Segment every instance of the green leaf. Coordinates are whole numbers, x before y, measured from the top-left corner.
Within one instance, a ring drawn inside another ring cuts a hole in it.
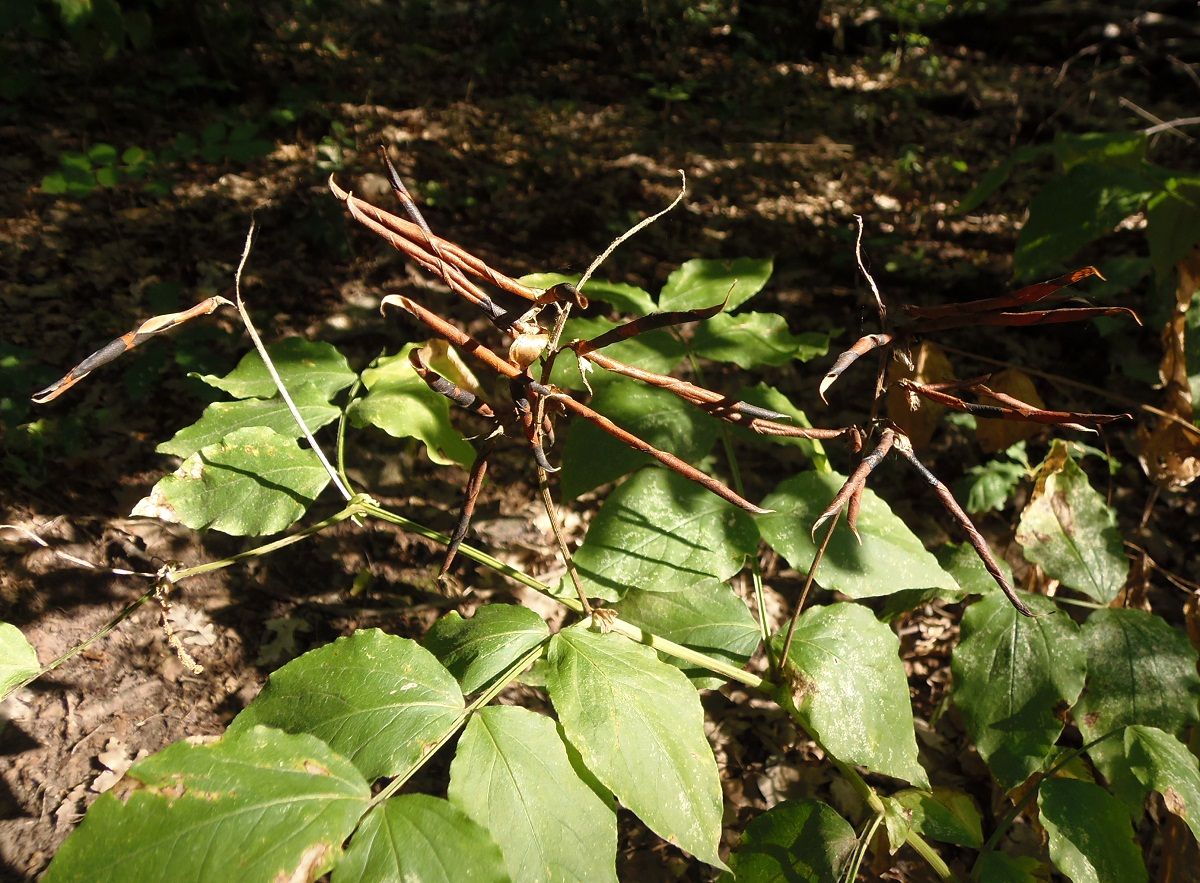
[[[979,850],[983,843],[980,812],[972,798],[963,792],[947,788],[934,788],[932,792],[905,788],[885,800],[893,811],[885,820],[889,826],[890,838],[892,818],[899,817],[905,830],[910,828],[930,839]],[[905,840],[902,832],[898,840],[892,839],[893,850]]]
[[[717,420],[667,391],[629,380],[614,380],[599,387],[592,403],[594,409],[650,444],[675,454],[687,462],[696,463],[710,450],[718,434]],[[573,498],[652,462],[650,455],[636,451],[589,422],[578,419],[572,425],[563,451],[562,492],[566,498]]]
[[[1089,484],[1086,476],[1071,457],[1065,443],[1056,440],[1037,474],[1037,485],[1018,523],[1016,538],[1028,560],[1041,566],[1050,577],[1102,603],[1112,601],[1124,585],[1129,569],[1122,538],[1116,526],[1116,514]]]
[[[687,354],[686,346],[667,330],[654,330],[602,347],[602,354],[625,364],[655,373],[669,374]],[[622,382],[619,375],[589,363],[586,384],[581,374],[578,359],[572,350],[561,354],[556,360],[551,381],[558,385],[574,389],[591,388],[597,390],[611,382]],[[601,318],[581,318],[568,320],[563,337],[564,341],[591,340],[616,327],[618,323]]]
[[[41,667],[35,650],[17,627],[9,623],[0,623],[0,699],[7,697],[19,684],[38,673]]]
[[[590,300],[596,300],[608,303],[616,312],[644,315],[654,311],[654,301],[649,293],[633,285],[590,279],[585,287],[584,294]],[[535,273],[521,277],[518,281],[530,287],[546,289],[563,282],[578,285],[581,274],[570,275],[555,273]]]
[[[1083,687],[1086,655],[1075,624],[1046,597],[1026,594],[1021,598],[1038,616],[1031,618],[1020,615],[1000,592],[993,592],[966,609],[961,626],[961,641],[953,653],[954,701],[962,713],[968,734],[1002,786],[1007,790],[1017,786],[1042,767],[1064,727],[1057,714],[1062,705],[1073,705]]]
[[[267,346],[268,353],[289,392],[306,382],[324,395],[327,401],[355,381],[355,376],[344,357],[331,344],[295,337],[282,340]],[[277,388],[257,351],[252,351],[243,357],[233,371],[223,377],[212,375],[197,375],[200,380],[237,398],[271,398],[277,394]]]
[[[1147,213],[1147,236],[1150,258],[1157,276],[1160,280],[1168,277],[1176,264],[1185,257],[1200,240],[1200,178],[1175,178],[1167,181],[1163,191],[1150,200]]]
[[[359,631],[305,654],[275,671],[259,696],[235,718],[228,731],[234,734],[261,724],[296,733],[311,733],[354,763],[368,780],[404,773],[459,716],[465,704],[457,682],[429,652],[413,641],[371,629]]]
[[[744,665],[757,648],[760,641],[759,627],[745,604],[728,585],[713,577],[693,583],[686,591],[665,593],[649,592],[635,589],[626,593],[615,608],[621,618],[656,635],[699,651],[736,666]],[[692,666],[665,654],[664,660],[682,668],[699,688],[710,689],[724,685],[725,679],[708,675],[706,670]]]
[[[294,440],[263,427],[249,427],[234,432],[186,458],[174,473],[165,477],[134,507],[132,515],[182,523],[193,529],[211,528],[233,535],[261,535],[282,531],[302,516],[329,481],[329,476],[312,450],[301,449]]]
[[[994,166],[983,175],[976,186],[962,198],[954,213],[960,215],[973,211],[986,200],[1007,181],[1016,165],[1030,161],[1050,151],[1050,144],[1021,147],[1009,158]]]
[[[397,355],[380,358],[374,365],[363,372],[362,379],[369,394],[351,403],[348,413],[355,426],[374,425],[396,438],[412,437],[424,442],[430,460],[441,465],[455,463],[469,467],[475,458],[475,450],[451,424],[449,400],[428,387],[416,373],[408,359],[409,352],[422,344],[407,344]]]
[[[119,798],[113,790],[100,796],[74,834],[61,846],[43,880],[53,883],[70,880],[103,881],[157,880],[168,878],[179,883],[230,880],[267,883],[282,879],[315,879],[331,867],[368,804],[371,791],[358,770],[315,737],[290,735],[265,728],[256,728],[203,745],[181,742],[134,764],[126,775],[130,785]]]
[[[602,634],[574,626],[552,637],[548,655],[547,687],[567,739],[578,750],[586,767],[655,833],[712,866],[725,868],[717,853],[721,834],[722,794],[715,758],[705,735],[703,710],[697,693],[680,670],[660,661],[654,651],[616,634]]]
[[[64,194],[68,191],[69,187],[67,179],[63,172],[53,172],[43,177],[40,187],[43,192],[50,195],[59,195]]]
[[[1198,720],[1197,702],[1200,695],[1200,677],[1196,671],[1197,655],[1186,634],[1157,616],[1133,609],[1106,609],[1093,611],[1080,632],[1087,654],[1087,683],[1072,711],[1085,743],[1128,725],[1142,724],[1176,734],[1187,724]],[[1140,809],[1145,791],[1129,769],[1120,737],[1105,740],[1089,748],[1089,755],[1117,794],[1131,806]]]
[[[471,619],[465,619],[454,610],[437,621],[424,637],[423,643],[458,680],[464,693],[473,693],[483,688],[495,677],[511,666],[523,655],[544,641],[550,632],[543,619],[530,609],[515,605],[493,603],[479,608]]]
[[[573,557],[589,596],[614,600],[630,588],[664,592],[683,591],[709,576],[724,580],[741,570],[745,557],[755,551],[757,540],[754,524],[746,513],[682,476],[662,468],[642,469],[610,494],[594,518],[583,543]]]
[[[958,544],[948,543],[934,549],[934,553],[941,566],[953,577],[962,591],[958,593],[987,595],[1000,589],[994,579],[988,572],[981,559],[968,542]],[[1012,582],[1012,569],[1004,559],[996,559],[1000,569],[1008,579]]]
[[[87,152],[88,159],[95,165],[111,165],[115,163],[117,159],[118,153],[114,146],[106,143],[99,143],[92,146]]]
[[[967,470],[962,483],[965,488],[965,494],[955,494],[961,499],[965,496],[964,509],[972,514],[1003,510],[1009,503],[1017,486],[1028,474],[1027,468],[1022,464],[1009,460],[996,458],[980,465],[976,465]]]
[[[507,883],[509,879],[501,852],[487,831],[447,801],[422,794],[406,794],[390,799],[367,814],[356,832],[344,857],[333,873],[333,883],[361,883],[365,881],[410,881],[422,883],[457,883],[466,879],[476,883]]]
[[[730,856],[731,873],[722,876],[721,883],[775,883],[779,881],[819,883],[840,879],[857,843],[855,831],[837,812],[826,804],[816,800],[788,801],[780,803],[755,818],[747,827],[738,846]]]
[[[804,412],[798,408],[777,389],[764,383],[760,383],[752,387],[744,389],[738,394],[741,400],[791,417],[791,423],[802,428],[813,428],[811,423]],[[755,433],[735,425],[731,428],[735,436],[744,440],[750,440],[798,447],[811,460],[816,471],[821,472],[831,471],[822,441],[782,436],[767,435]]]
[[[218,443],[226,436],[240,429],[251,427],[265,427],[286,438],[299,439],[303,434],[287,406],[279,396],[266,399],[246,399],[229,402],[216,402],[206,408],[199,420],[180,430],[169,440],[157,445],[156,452],[186,457],[205,447]],[[329,404],[325,396],[308,383],[288,391],[310,430],[315,431],[337,419],[340,412],[338,408]]]
[[[1074,779],[1051,779],[1042,783],[1039,792],[1040,817],[1049,837],[1049,852],[1054,865],[1075,883],[1136,883],[1147,880],[1147,874],[1126,810],[1118,800],[1093,783]]]
[[[1141,210],[1145,202],[1161,185],[1142,168],[1086,162],[1077,165],[1064,174],[1054,176],[1031,202],[1028,220],[1020,232],[1014,259],[1015,274],[1021,278],[1058,271],[1084,246],[1096,239],[1113,231],[1120,222]]]
[[[1049,869],[1036,859],[1028,856],[1013,857],[997,852],[983,852],[979,856],[978,875],[979,883],[1045,883],[1049,878]]]
[[[862,541],[861,545],[843,525],[836,529],[821,567],[819,582],[826,589],[840,591],[854,598],[886,595],[906,589],[942,588],[957,589],[957,585],[901,519],[871,489],[863,493],[858,526]],[[804,472],[786,479],[760,504],[777,512],[756,519],[763,539],[785,558],[792,567],[807,572],[817,548],[810,528],[846,481],[845,477],[837,473]]]
[[[1125,755],[1132,772],[1143,785],[1162,795],[1167,809],[1185,821],[1195,837],[1200,840],[1200,763],[1192,752],[1174,736],[1156,727],[1142,726],[1126,727],[1124,738]]]
[[[734,316],[724,312],[699,324],[690,345],[695,355],[715,361],[731,362],[745,369],[782,365],[795,360],[804,362],[825,355],[828,350],[829,338],[827,333],[807,332],[797,335],[791,333],[784,317],[773,313],[745,313]]]
[[[1148,139],[1145,134],[1138,132],[1101,132],[1071,133],[1063,132],[1056,135],[1052,148],[1056,160],[1065,172],[1083,163],[1131,167],[1143,166],[1146,156]]]
[[[857,765],[928,788],[928,779],[917,759],[917,748],[909,693],[896,635],[864,607],[846,602],[808,609],[800,616],[790,650],[788,675],[793,698],[806,728],[816,736],[822,746],[840,761]],[[782,650],[783,634],[774,637],[777,650]]]
[[[722,303],[729,294],[725,309],[731,312],[761,290],[769,279],[773,271],[773,259],[740,258],[733,260],[716,260],[694,259],[683,264],[670,275],[659,296],[658,309],[662,311],[688,310],[709,307]]]
[[[458,743],[457,753],[450,770],[449,799],[490,832],[503,854],[513,883],[540,883],[547,880],[616,882],[616,813],[610,796],[597,786],[575,757],[570,756],[552,720],[519,707],[487,706],[471,719]]]

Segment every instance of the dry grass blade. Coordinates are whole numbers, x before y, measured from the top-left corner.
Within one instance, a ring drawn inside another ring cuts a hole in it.
[[[972,314],[998,310],[1035,303],[1050,296],[1063,288],[1089,277],[1104,278],[1095,267],[1088,266],[1050,280],[1030,285],[1009,294],[953,304],[926,307],[907,305],[903,308],[906,315],[916,319],[956,318],[964,314]]]
[[[1007,394],[993,390],[981,382],[958,383],[953,386],[962,386],[1005,403],[1001,405],[971,403],[938,389],[952,384],[925,385],[906,379],[902,379],[897,382],[903,388],[952,410],[992,419],[1002,419],[1056,425],[1091,432],[1097,431],[1095,427],[1121,420],[1133,419],[1131,414],[1101,414],[1055,411],[1040,409]]]

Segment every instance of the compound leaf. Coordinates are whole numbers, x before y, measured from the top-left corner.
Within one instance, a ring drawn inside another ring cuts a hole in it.
[[[575,626],[560,632],[552,639],[548,654],[547,687],[567,739],[579,752],[588,769],[654,832],[712,866],[724,867],[718,855],[722,814],[722,793],[715,759],[705,735],[703,710],[697,693],[679,669],[660,661],[654,651],[616,634],[601,634]]]
[[[307,383],[329,400],[339,391],[351,385],[355,377],[344,356],[330,344],[295,337],[282,340],[267,346],[268,353],[288,391]],[[258,352],[252,351],[243,357],[233,371],[223,377],[212,375],[195,375],[206,384],[222,390],[237,398],[271,398],[277,394],[277,388]]]
[[[247,427],[237,431],[187,457],[174,473],[161,479],[152,489],[150,495],[138,502],[130,514],[181,523],[193,529],[211,528],[233,535],[259,535],[280,532],[301,517],[330,480],[328,474],[313,451],[299,446],[295,440],[265,427]]]
[[[457,611],[452,611],[437,621],[424,637],[423,643],[458,680],[464,693],[472,693],[481,689],[525,654],[544,641],[550,631],[541,617],[529,608],[516,605],[494,603],[480,607],[470,619],[464,619]]]
[[[203,883],[214,880],[263,881],[316,878],[331,867],[341,852],[341,845],[366,810],[371,795],[368,784],[353,765],[316,738],[256,726],[202,746],[182,741],[134,764],[126,775],[126,785],[100,796],[79,827],[58,852],[43,880],[123,881],[165,879]]]
[[[789,653],[788,677],[796,705],[806,726],[835,758],[928,788],[928,779],[917,759],[917,747],[909,693],[896,635],[861,605],[842,603],[807,609],[799,619]],[[773,639],[781,651],[782,634]]]
[[[1044,596],[1027,595],[1022,598],[1037,615],[1032,618],[1020,615],[1000,592],[994,592],[968,607],[963,617],[960,642],[953,654],[954,701],[961,711],[968,731],[978,750],[1002,786],[1012,789],[1041,767],[1064,727],[1056,712],[1074,703],[1083,687],[1087,657],[1075,623]]]
[[[746,556],[756,548],[756,531],[752,520],[741,510],[680,475],[662,468],[645,468],[634,475],[609,495],[590,525],[585,541],[575,554],[575,563],[589,596],[614,600],[630,587],[659,592],[681,591],[706,578],[728,579],[740,569]]]
[[[872,490],[866,489],[863,495],[858,525],[862,544],[844,526],[836,529],[821,567],[819,581],[821,586],[858,598],[886,595],[906,589],[944,588],[957,589],[957,584],[900,518]],[[835,472],[820,473],[813,471],[800,473],[785,480],[760,504],[776,512],[756,519],[762,537],[796,569],[806,572],[818,547],[810,531],[813,524],[847,479]]]
[[[367,814],[356,832],[344,857],[333,873],[333,883],[359,883],[363,881],[415,881],[422,883],[457,883],[466,879],[476,883],[509,883],[501,851],[487,831],[447,801],[422,794],[406,794],[390,799]]]
[[[1041,820],[1049,837],[1049,852],[1054,865],[1075,883],[1138,883],[1148,879],[1140,850],[1134,840],[1128,813],[1121,803],[1098,785],[1082,780],[1053,778],[1042,783],[1038,798]]]
[[[413,641],[372,629],[359,631],[301,656],[275,671],[259,696],[235,718],[228,731],[233,734],[263,723],[289,732],[314,734],[355,764],[368,780],[404,772],[459,718],[465,705],[459,685],[431,653]]]
[[[788,799],[755,818],[747,827],[738,846],[730,856],[731,873],[722,876],[720,883],[774,883],[781,881],[816,883],[839,879],[856,846],[857,836],[849,823],[827,804],[814,800],[793,801]]]
[[[488,829],[504,855],[506,866],[514,883],[540,883],[544,881],[616,882],[616,814],[611,798],[571,756],[552,720],[517,706],[487,706],[471,719],[460,740],[450,772],[449,799],[479,824]]]

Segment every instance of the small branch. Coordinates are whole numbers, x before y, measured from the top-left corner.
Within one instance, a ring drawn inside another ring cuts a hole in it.
[[[256,222],[252,219],[246,238],[244,248],[235,275],[235,303],[244,324],[257,350],[289,411],[336,488],[348,503],[353,496],[329,461],[308,427],[283,382],[256,330],[246,308],[240,288],[241,277],[251,249],[256,228]]]
[[[779,664],[786,667],[798,620],[802,612],[816,575],[838,522],[840,515],[840,511],[830,522],[824,538],[815,553],[801,593],[790,621],[782,650],[779,656]]]

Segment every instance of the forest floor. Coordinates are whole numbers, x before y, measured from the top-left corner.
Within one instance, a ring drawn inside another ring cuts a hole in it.
[[[1047,140],[1057,131],[1128,131],[1145,125],[1130,103],[1166,118],[1188,115],[1180,82],[1109,47],[1075,57],[936,41],[897,54],[886,36],[799,60],[762,61],[718,33],[701,45],[640,45],[616,54],[568,51],[490,70],[447,45],[428,45],[363,24],[323,23],[306,39],[264,45],[226,81],[209,71],[188,80],[156,56],[93,68],[62,52],[0,123],[0,293],[5,446],[0,521],[35,531],[50,547],[36,547],[14,532],[0,534],[0,606],[47,662],[93,634],[146,587],[109,569],[155,570],[163,561],[201,562],[231,554],[247,542],[128,516],[133,505],[175,463],[153,449],[198,415],[213,393],[186,373],[228,371],[250,346],[233,317],[154,341],[37,411],[27,395],[146,316],[180,308],[228,288],[252,214],[260,226],[244,289],[263,336],[328,340],[350,355],[355,369],[404,343],[404,332],[377,311],[383,294],[435,285],[351,222],[325,187],[328,175],[379,205],[390,199],[376,150],[385,141],[435,229],[510,273],[581,270],[618,232],[672,200],[683,168],[690,183],[685,205],[620,248],[599,275],[656,290],[675,266],[692,257],[775,256],[775,272],[759,308],[781,311],[794,331],[840,329],[834,348],[873,328],[869,296],[854,266],[854,214],[863,215],[873,273],[889,302],[943,302],[1007,291],[1016,231],[1047,168],[1024,170],[976,213],[955,214],[955,201],[1017,146]],[[450,600],[433,590],[437,548],[383,524],[344,525],[305,544],[191,581],[173,601],[172,626],[205,671],[190,673],[170,650],[154,603],[4,705],[0,753],[0,879],[33,880],[94,799],[136,758],[184,737],[217,735],[286,659],[361,627],[419,637],[441,613],[511,596],[533,604],[493,574],[462,565],[468,597]],[[730,842],[755,813],[785,797],[820,795],[856,821],[854,802],[778,712],[728,688],[706,695],[711,735],[723,771]],[[952,715],[940,715],[961,607],[929,605],[899,622],[923,750],[938,757],[936,781],[969,789],[986,808],[998,804],[987,774]],[[350,474],[408,516],[443,531],[452,525],[463,473],[431,464],[413,447],[364,429],[349,446]],[[538,575],[557,572],[553,546],[523,457],[502,459],[480,505],[475,540]],[[1154,401],[1154,390],[1114,371],[1115,355],[1090,327],[1063,333],[964,334],[955,345]],[[1125,536],[1150,547],[1161,566],[1187,574],[1187,547],[1197,541],[1193,499],[1162,493],[1139,528],[1152,488],[1137,466],[1128,429],[1107,438],[1122,466],[1112,482]],[[132,180],[86,193],[48,194],[41,181],[60,168],[60,156],[102,143],[164,154],[183,134],[201,146]],[[850,379],[826,407],[815,393],[829,360],[777,369],[768,378],[822,426],[861,420],[870,378]],[[707,871],[623,815],[622,879],[709,879]],[[887,472],[878,489],[924,538],[945,538],[934,506]],[[929,451],[945,481],[987,458],[968,438],[947,429]],[[765,560],[765,577],[776,615],[784,616],[801,582],[778,558]],[[920,881],[926,873],[910,854],[884,856],[871,875]],[[1019,499],[981,523],[997,549],[1010,545]],[[1105,411],[1107,404],[1050,384],[1041,392],[1057,406]],[[1158,330],[1145,329],[1141,358],[1157,363]],[[596,503],[585,498],[572,516],[578,532]],[[94,563],[94,571],[68,565],[62,552]],[[959,376],[987,370],[963,357]]]

